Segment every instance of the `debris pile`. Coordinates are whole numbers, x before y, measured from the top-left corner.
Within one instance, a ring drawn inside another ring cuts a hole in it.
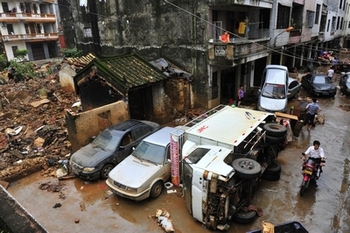
[[[35,78],[12,84],[0,85],[0,180],[11,181],[38,170],[56,165],[55,161],[63,160],[71,150],[65,123],[65,109],[69,109],[78,97],[73,93],[68,93],[61,89],[58,75],[58,71],[50,75],[44,78]],[[51,175],[51,171],[46,174]],[[46,162],[51,159],[50,163]],[[51,68],[47,65],[47,69]]]
[[[174,228],[173,227],[172,221],[170,219],[170,214],[167,210],[163,209],[157,209],[155,216],[157,219],[158,225],[159,225],[166,231],[164,232],[170,233],[175,232]]]

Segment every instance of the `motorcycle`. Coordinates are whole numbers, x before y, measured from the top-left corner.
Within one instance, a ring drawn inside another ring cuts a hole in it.
[[[317,174],[318,172],[321,173],[322,171],[322,166],[324,166],[325,160],[325,159],[318,162],[317,159],[309,158],[303,163],[302,168],[303,180],[300,189],[300,196],[302,196],[307,188],[311,180],[314,180],[316,183],[316,179],[318,179],[320,175],[321,174]]]

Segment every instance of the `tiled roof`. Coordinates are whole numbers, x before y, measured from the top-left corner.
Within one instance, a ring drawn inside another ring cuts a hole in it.
[[[139,55],[135,53],[128,54],[110,57],[101,59],[97,58],[93,59],[88,65],[75,76],[75,81],[78,82],[86,72],[89,69],[94,65],[97,69],[97,74],[105,79],[109,82],[116,88],[123,93],[129,89],[135,87],[157,82],[168,78],[163,73]]]

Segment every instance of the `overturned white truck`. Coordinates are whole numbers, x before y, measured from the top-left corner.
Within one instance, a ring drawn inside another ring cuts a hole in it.
[[[244,223],[252,221],[256,215],[255,210],[245,211],[250,204],[261,177],[271,181],[280,179],[281,166],[275,161],[281,144],[286,140],[287,129],[282,125],[276,123],[274,114],[247,109],[220,105],[188,123],[182,130],[178,129],[171,133],[172,181],[175,185],[181,181],[183,187],[185,203],[191,215],[206,227],[214,229],[227,230],[233,221]],[[180,167],[174,166],[178,163]]]

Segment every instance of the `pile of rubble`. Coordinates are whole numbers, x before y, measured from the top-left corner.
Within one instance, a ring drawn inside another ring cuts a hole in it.
[[[35,78],[13,84],[0,85],[0,180],[10,181],[14,180],[38,170],[56,165],[58,161],[64,159],[69,155],[71,146],[69,141],[65,123],[65,109],[69,109],[78,98],[74,93],[66,93],[61,89],[57,70],[57,72],[44,78]],[[44,169],[48,173],[52,172],[48,169]],[[48,64],[46,68],[51,68]]]

